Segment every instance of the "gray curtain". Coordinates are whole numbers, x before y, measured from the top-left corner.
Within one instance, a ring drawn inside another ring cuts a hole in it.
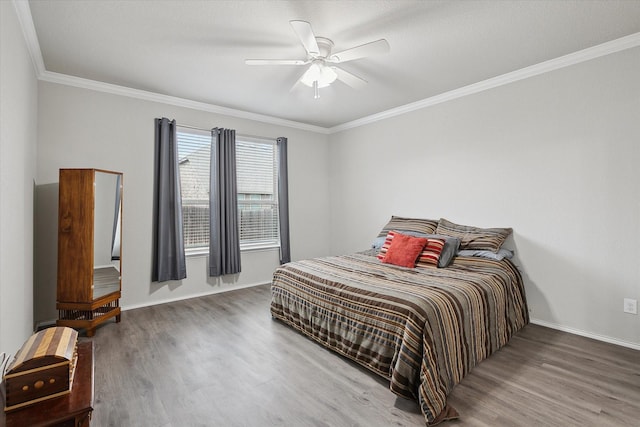
[[[171,280],[180,280],[186,278],[186,266],[183,233],[182,208],[180,188],[175,120],[163,119],[155,119],[155,165],[154,188],[153,260],[152,281],[161,282]]]
[[[277,138],[278,156],[278,164],[279,168],[278,175],[278,191],[279,215],[280,243],[280,263],[283,264],[291,261],[290,248],[289,225],[289,219],[288,180],[287,153],[287,138],[282,137]]]
[[[236,154],[235,135],[235,130],[218,128],[213,128],[212,133],[210,187],[210,237],[209,260],[209,276],[219,276],[241,272],[239,225],[237,202]]]

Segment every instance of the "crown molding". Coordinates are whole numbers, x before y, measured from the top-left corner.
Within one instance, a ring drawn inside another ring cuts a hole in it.
[[[39,76],[39,80],[54,83],[102,92],[144,100],[182,107],[245,119],[324,134],[328,134],[329,129],[322,127],[265,115],[229,108],[192,100],[121,86],[49,71],[45,71]]]
[[[358,127],[432,106],[462,97],[470,95],[528,78],[559,69],[574,65],[620,51],[640,46],[640,33],[635,33],[630,35],[553,59],[498,76],[418,101],[348,122],[329,128],[329,133],[331,134]]]
[[[17,15],[23,35],[25,39],[29,53],[33,63],[36,74],[39,77],[45,70],[44,62],[43,59],[32,17],[29,4],[27,0],[13,0],[13,5]]]

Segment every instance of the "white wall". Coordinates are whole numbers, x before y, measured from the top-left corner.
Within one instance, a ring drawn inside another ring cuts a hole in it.
[[[623,297],[640,299],[640,90],[640,48],[635,48],[414,112],[331,135],[331,153],[332,253],[342,253],[366,248],[392,214],[431,218],[446,218],[457,223],[487,227],[513,226],[517,261],[525,277],[527,296],[532,318],[538,322],[627,344],[640,346],[640,316],[623,313]]]
[[[154,134],[154,118],[166,116],[182,124],[206,128],[217,126],[236,129],[237,133],[274,138],[280,136],[288,136],[291,247],[293,259],[297,259],[327,255],[329,251],[328,137],[321,134],[137,99],[40,81],[39,87],[37,202],[38,209],[36,219],[38,275],[36,279],[36,317],[39,322],[55,319],[57,185],[59,168],[75,167],[98,168],[123,172],[122,304],[125,309],[258,284],[268,283],[278,262],[278,251],[243,252],[242,257],[242,271],[239,275],[217,279],[207,278],[207,257],[187,258],[187,279],[175,282],[151,283]]]
[[[33,248],[34,188],[36,153],[37,83],[34,70],[13,5],[9,2],[0,2],[0,191],[0,352],[15,354],[33,331]]]

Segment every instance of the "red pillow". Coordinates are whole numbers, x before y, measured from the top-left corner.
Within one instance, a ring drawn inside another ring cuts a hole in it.
[[[415,263],[418,256],[422,251],[428,241],[428,238],[414,237],[390,231],[386,239],[391,241],[385,253],[381,259],[382,262],[410,268],[415,267]]]

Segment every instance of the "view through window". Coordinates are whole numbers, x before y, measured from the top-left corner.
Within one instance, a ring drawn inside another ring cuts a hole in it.
[[[277,144],[272,140],[244,137],[236,135],[236,152],[238,204],[241,249],[276,246],[279,244],[277,186],[278,167],[277,162]],[[182,200],[184,239],[186,252],[193,252],[207,249],[209,244],[209,177],[210,171],[211,137],[209,132],[182,128],[177,133],[178,150]]]

